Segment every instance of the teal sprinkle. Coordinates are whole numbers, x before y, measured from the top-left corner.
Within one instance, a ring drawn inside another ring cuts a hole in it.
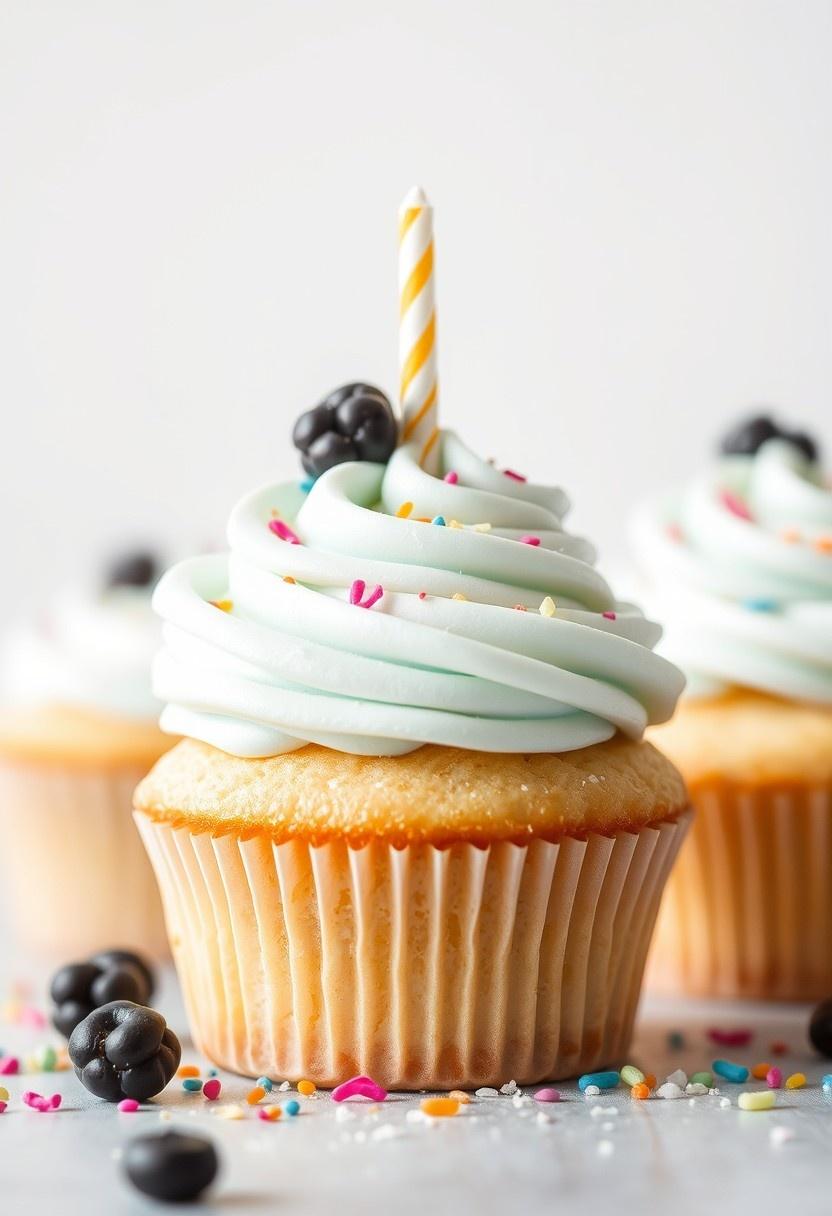
[[[273,1088],[273,1083],[268,1077],[262,1076],[257,1079],[256,1084],[261,1087],[267,1092],[271,1092]]]
[[[309,493],[315,483],[316,478],[310,477],[300,482],[299,485],[300,490],[304,493]]]
[[[214,1078],[218,1076],[218,1070],[214,1068],[209,1069],[207,1074],[208,1078]]]
[[[195,1093],[201,1092],[203,1085],[202,1080],[195,1078],[186,1078],[182,1083],[184,1091]]]
[[[771,599],[759,598],[751,598],[743,601],[743,605],[747,610],[760,613],[773,613],[779,611],[779,606],[777,602]]]
[[[724,1079],[736,1084],[743,1084],[748,1079],[749,1071],[746,1066],[719,1059],[713,1061],[712,1068],[713,1072]]]
[[[616,1087],[619,1083],[619,1072],[610,1070],[594,1073],[588,1073],[581,1076],[578,1081],[578,1087],[582,1092],[592,1085],[596,1086],[600,1089],[608,1089]]]
[[[439,526],[446,526],[446,521],[444,517],[440,515],[433,518],[432,523]]]
[[[285,1113],[290,1116],[295,1116],[299,1114],[300,1110],[300,1103],[294,1099],[287,1102],[284,1107]]]

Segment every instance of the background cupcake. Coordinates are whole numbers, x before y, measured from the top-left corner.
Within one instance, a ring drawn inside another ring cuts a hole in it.
[[[815,442],[804,434],[785,431],[763,415],[743,424],[724,441],[721,459],[698,480],[645,506],[635,521],[636,553],[652,584],[652,608],[666,622],[665,652],[689,674],[688,694],[674,720],[650,736],[681,767],[699,814],[668,889],[657,935],[652,976],[658,986],[706,994],[790,998],[819,998],[832,988],[832,889],[828,880],[832,858],[832,493],[824,479]]]
[[[116,941],[154,954],[165,950],[164,927],[153,877],[130,814],[132,791],[140,778],[171,743],[157,725],[159,706],[150,688],[150,661],[160,635],[149,601],[157,575],[155,560],[138,552],[116,563],[103,590],[61,592],[41,620],[12,628],[4,644],[2,670],[3,705],[0,711],[0,822],[8,911],[21,944],[57,957],[86,954]]]
[[[687,798],[677,771],[641,738],[645,725],[669,717],[681,687],[681,673],[651,651],[661,632],[630,605],[619,603],[595,569],[593,547],[564,531],[565,493],[484,461],[437,424],[430,212],[419,193],[408,198],[401,216],[403,445],[387,398],[366,383],[344,386],[299,420],[294,433],[309,481],[264,486],[235,507],[228,527],[230,554],[182,562],[161,580],[154,603],[165,620],[165,645],[155,667],[155,690],[167,703],[162,724],[190,737],[162,759],[136,793],[137,818],[157,873],[195,1042],[211,1059],[235,1071],[335,1083],[358,1071],[394,1088],[472,1085],[570,1075],[624,1057],[660,893],[684,829]]]

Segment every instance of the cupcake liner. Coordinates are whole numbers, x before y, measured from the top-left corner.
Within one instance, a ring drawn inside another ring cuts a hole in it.
[[[813,1000],[827,997],[832,989],[832,789],[828,785],[800,787],[788,785],[753,788],[719,781],[691,790],[696,813],[694,825],[665,892],[648,971],[648,984],[653,990],[723,997]]]
[[[15,936],[23,948],[61,961],[110,947],[133,948],[156,958],[169,955],[160,900],[153,874],[131,815],[132,793],[147,769],[134,764],[104,769],[1,761],[0,766],[0,863],[3,867],[3,897]]]
[[[230,1071],[335,1084],[356,1073],[367,1073],[388,1088],[410,1089],[489,1085],[567,1076],[624,1058],[629,1043],[648,946],[665,880],[685,831],[688,816],[630,833],[479,846],[414,844],[398,849],[379,841],[358,849],[336,840],[316,848],[299,839],[277,844],[266,836],[200,835],[139,813],[135,816],[159,880],[171,942],[195,1041],[203,1054]]]

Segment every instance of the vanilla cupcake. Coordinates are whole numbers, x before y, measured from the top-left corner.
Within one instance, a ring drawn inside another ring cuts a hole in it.
[[[150,687],[150,662],[159,641],[159,626],[149,603],[156,567],[149,557],[137,553],[115,566],[105,589],[93,592],[69,591],[59,594],[42,620],[13,627],[5,641],[0,672],[3,693],[0,714],[0,817],[5,901],[20,945],[56,958],[86,954],[114,943],[156,955],[167,952],[164,926],[154,878],[131,816],[132,792],[140,779],[172,742],[158,727],[159,706]]]
[[[651,606],[667,627],[663,649],[689,676],[689,692],[674,720],[649,736],[682,769],[697,811],[694,827],[666,892],[651,969],[651,981],[659,988],[709,995],[795,999],[817,999],[832,990],[832,888],[828,880],[832,859],[832,493],[822,474],[815,443],[805,435],[786,433],[762,416],[742,426],[725,441],[721,459],[699,479],[644,506],[637,517],[634,536],[637,556],[652,585]]]
[[[679,671],[652,652],[661,631],[630,605],[619,603],[595,569],[593,547],[563,530],[566,496],[480,461],[451,431],[438,438],[436,476],[420,467],[420,442],[404,443],[385,464],[344,445],[344,433],[329,432],[326,410],[300,422],[295,439],[312,449],[313,485],[272,484],[244,498],[229,519],[230,554],[184,561],[161,579],[154,601],[166,627],[154,679],[166,729],[189,737],[161,759],[136,792],[137,820],[155,868],[195,1043],[213,1062],[237,1072],[334,1084],[359,1071],[395,1088],[473,1086],[567,1076],[625,1059],[659,898],[687,823],[687,795],[676,770],[641,737],[646,725],[670,716],[683,683]],[[377,390],[349,385],[336,400],[362,397],[362,427],[396,434],[389,405]]]

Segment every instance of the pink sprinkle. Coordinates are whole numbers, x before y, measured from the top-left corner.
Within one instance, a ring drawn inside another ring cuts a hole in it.
[[[534,1097],[537,1102],[558,1102],[561,1098],[561,1094],[559,1090],[549,1087],[544,1087],[535,1092]]]
[[[350,591],[350,604],[356,606],[369,609],[382,598],[384,592],[381,586],[377,585],[366,599],[363,598],[366,588],[365,580],[357,579],[352,584]]]
[[[117,1108],[120,1113],[133,1113],[139,1110],[139,1103],[136,1099],[130,1098],[126,1098],[119,1101]]]
[[[425,600],[427,597],[427,593],[421,590],[418,594],[418,598],[421,600]]]
[[[528,478],[510,469],[503,470],[504,475],[518,482],[526,482]]]
[[[541,542],[539,537],[530,535],[525,535],[520,538],[520,542],[531,546],[539,546]]]
[[[56,1110],[60,1107],[62,1099],[60,1094],[55,1094],[48,1098],[32,1091],[25,1091],[22,1096],[22,1100],[24,1104],[41,1113]]]
[[[215,1077],[206,1081],[203,1086],[202,1091],[204,1097],[210,1101],[216,1100],[220,1095],[222,1087],[220,1080]]]
[[[43,1029],[47,1024],[47,1020],[42,1011],[31,1005],[25,1005],[20,1012],[20,1022],[25,1025],[38,1029]]]
[[[301,544],[300,539],[292,529],[281,520],[277,519],[273,519],[269,521],[269,529],[281,539],[292,544]]]
[[[606,611],[602,613],[602,618],[614,621],[617,619],[616,612]]]
[[[781,1069],[776,1066],[772,1066],[767,1073],[766,1077],[766,1081],[768,1088],[775,1089],[779,1089],[782,1085],[783,1075]]]
[[[748,1045],[753,1037],[753,1030],[746,1028],[740,1028],[733,1030],[725,1030],[717,1028],[712,1028],[707,1031],[708,1037],[715,1043],[721,1046],[736,1047],[742,1047]]]
[[[0,1114],[5,1113],[8,1105],[6,1101],[0,1101]]]
[[[684,538],[682,528],[678,523],[673,522],[668,524],[666,530],[668,537],[675,542],[680,543],[682,542]]]
[[[734,515],[746,521],[750,521],[752,517],[747,505],[731,491],[723,490],[720,496],[723,505]]]
[[[444,482],[448,484],[454,485],[458,484],[458,474],[454,471],[450,471],[444,475]]]
[[[359,1075],[337,1086],[332,1092],[331,1097],[333,1101],[340,1102],[353,1097],[364,1097],[376,1102],[383,1102],[387,1096],[387,1091],[369,1077]]]
[[[19,1060],[15,1057],[7,1057],[0,1060],[0,1075],[16,1075],[19,1071]]]

